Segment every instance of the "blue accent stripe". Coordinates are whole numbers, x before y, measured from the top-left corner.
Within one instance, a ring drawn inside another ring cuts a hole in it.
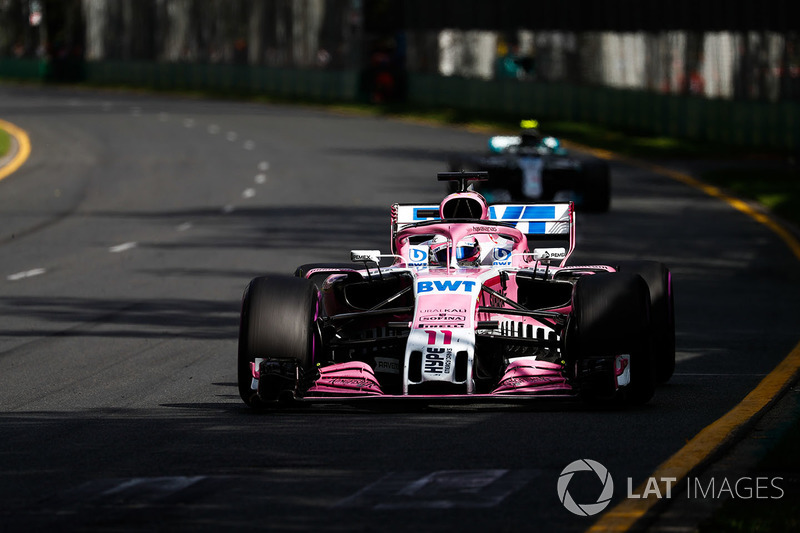
[[[556,206],[550,205],[507,205],[505,206],[489,206],[489,218],[493,220],[506,221],[524,221],[539,220],[554,221],[556,217]]]
[[[526,206],[522,218],[526,220],[536,219],[541,220],[541,219],[552,220],[555,218],[555,206]]]
[[[528,222],[528,229],[527,234],[546,234],[546,222]]]
[[[520,215],[523,213],[524,206],[519,205],[515,206],[507,206],[503,214],[502,220],[516,220],[520,219]]]

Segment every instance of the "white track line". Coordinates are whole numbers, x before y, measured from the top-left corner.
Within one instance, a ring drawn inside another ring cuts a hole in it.
[[[46,269],[42,268],[36,268],[29,270],[20,272],[7,276],[7,281],[15,281],[40,275],[46,273]]]
[[[138,244],[135,242],[127,242],[122,244],[110,247],[108,252],[114,253],[118,253],[126,251],[135,248]]]

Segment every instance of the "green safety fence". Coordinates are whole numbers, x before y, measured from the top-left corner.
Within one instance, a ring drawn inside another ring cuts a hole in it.
[[[797,151],[800,141],[800,102],[781,102],[775,103],[725,100],[559,83],[519,82],[515,80],[485,80],[410,73],[407,80],[407,99],[410,104],[429,108],[444,107],[511,118],[533,117],[542,120],[561,120],[594,123],[612,128],[649,135],[666,136],[755,148],[766,148]],[[258,67],[242,65],[106,61],[89,61],[80,65],[79,76],[89,84],[144,87],[159,90],[206,91],[247,95],[266,95],[303,100],[353,102],[364,100],[359,72]],[[65,72],[65,66],[46,61],[0,58],[0,79],[19,80],[60,80]]]
[[[40,80],[45,78],[47,65],[46,62],[32,59],[18,59],[0,58],[0,79],[13,80]]]
[[[776,103],[711,99],[694,96],[670,95],[642,91],[552,83],[519,82],[512,80],[493,81],[432,75],[409,74],[409,103],[427,107],[446,107],[484,113],[496,113],[498,117],[577,121],[597,124],[616,129],[648,135],[665,136],[755,148],[766,148],[795,151],[800,147],[800,102],[780,102]]]
[[[335,71],[252,67],[241,65],[216,64],[127,62],[86,62],[86,81],[91,84],[106,85],[128,85],[163,90],[208,91],[235,94],[265,94],[291,98],[331,101],[355,101],[358,96],[358,74],[354,71]]]

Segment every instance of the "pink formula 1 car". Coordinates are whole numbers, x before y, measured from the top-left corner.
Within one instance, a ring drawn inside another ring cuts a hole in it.
[[[241,398],[251,407],[277,407],[295,403],[406,399],[426,401],[505,401],[547,397],[576,398],[634,405],[650,400],[657,384],[671,378],[676,360],[671,272],[661,263],[644,261],[621,262],[614,266],[566,266],[576,240],[572,203],[488,205],[481,195],[468,189],[471,181],[486,179],[486,173],[440,173],[439,180],[456,180],[459,189],[437,205],[393,205],[391,209],[391,253],[368,250],[351,251],[351,264],[313,264],[300,266],[293,276],[269,275],[253,279],[244,292],[239,333],[238,382]]]

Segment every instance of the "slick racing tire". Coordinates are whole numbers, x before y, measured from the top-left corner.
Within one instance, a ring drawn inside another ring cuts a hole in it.
[[[653,396],[656,384],[654,356],[652,350],[649,309],[650,305],[648,287],[640,275],[620,272],[588,275],[579,278],[574,288],[572,319],[574,328],[571,333],[570,348],[578,353],[579,364],[606,359],[603,388],[586,388],[581,392],[586,400],[603,400],[606,392],[613,389],[614,379],[612,358],[617,355],[630,354],[630,383],[617,391],[613,399],[627,406],[644,404]]]
[[[667,267],[663,263],[652,261],[625,261],[618,265],[617,270],[624,272],[639,274],[648,284],[651,302],[651,323],[656,363],[656,377],[657,383],[662,384],[668,382],[675,370],[675,336],[674,297],[671,274]]]
[[[610,173],[608,165],[603,161],[590,161],[583,164],[583,201],[582,206],[584,211],[591,212],[607,212],[610,207]]]
[[[318,291],[310,280],[288,276],[266,276],[253,279],[246,288],[243,296],[240,323],[238,350],[238,385],[241,398],[249,406],[259,408],[266,404],[252,387],[251,363],[257,358],[271,358],[296,361],[301,376],[313,366],[313,352],[316,335],[316,318],[318,306]],[[269,391],[269,396],[278,399],[285,391]],[[298,383],[292,383],[292,391]]]

